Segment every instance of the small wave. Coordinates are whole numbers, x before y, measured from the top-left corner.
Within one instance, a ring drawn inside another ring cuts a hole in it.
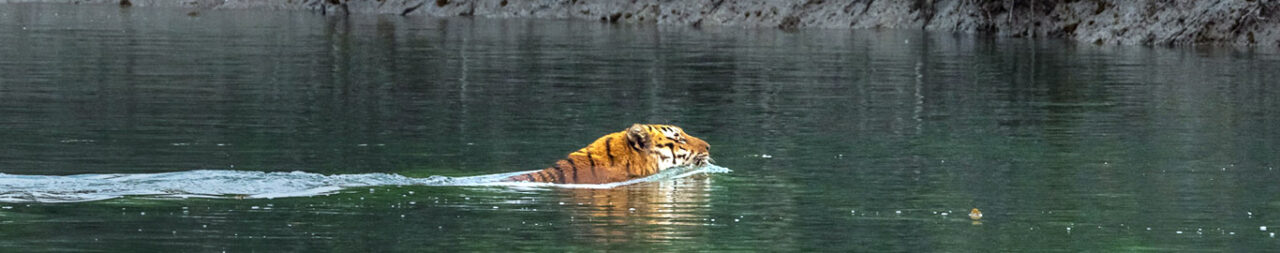
[[[131,196],[144,196],[164,198],[186,198],[190,197],[209,198],[276,198],[314,196],[335,192],[344,188],[407,185],[442,186],[503,186],[526,187],[601,188],[610,188],[639,183],[680,178],[702,173],[728,173],[729,169],[714,165],[695,168],[672,168],[648,177],[610,184],[558,184],[523,182],[500,182],[505,178],[531,172],[527,171],[464,177],[433,176],[426,178],[412,178],[394,174],[378,173],[326,175],[296,171],[292,172],[271,172],[220,170],[201,170],[160,173],[128,174],[86,174],[62,176],[36,175],[15,175],[0,173],[0,202],[80,202],[102,200]]]

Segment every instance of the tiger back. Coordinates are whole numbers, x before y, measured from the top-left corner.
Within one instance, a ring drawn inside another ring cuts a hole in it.
[[[541,182],[565,184],[599,184],[617,182],[649,176],[669,168],[680,166],[700,166],[708,164],[711,159],[709,155],[709,144],[700,139],[685,133],[681,128],[669,125],[649,124],[635,124],[626,130],[605,135],[584,148],[569,154],[566,158],[556,161],[551,167],[538,171],[510,177],[503,181]]]

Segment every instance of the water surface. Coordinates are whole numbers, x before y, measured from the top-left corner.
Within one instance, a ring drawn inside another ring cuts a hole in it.
[[[607,189],[396,186],[355,187],[313,197],[254,199],[158,199],[134,197],[81,203],[0,203],[0,251],[388,251],[523,250],[984,252],[989,251],[1271,251],[1280,241],[1271,234],[1280,227],[1280,130],[1280,96],[1272,86],[1280,77],[1280,56],[1254,49],[1158,48],[1083,45],[1051,40],[1003,39],[912,31],[772,30],[673,27],[551,20],[434,19],[392,16],[327,17],[305,12],[207,10],[190,17],[185,10],[92,6],[11,4],[0,7],[0,140],[0,173],[11,175],[143,174],[212,170],[313,173],[323,175],[385,173],[411,177],[480,175],[539,169],[599,137],[639,122],[675,124],[712,144],[715,161],[734,173],[663,180]],[[986,215],[977,223],[963,215],[973,207]]]

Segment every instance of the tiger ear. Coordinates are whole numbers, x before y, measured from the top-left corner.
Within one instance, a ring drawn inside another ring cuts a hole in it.
[[[629,128],[626,135],[633,148],[637,150],[643,150],[650,145],[650,141],[651,141],[645,131],[643,126],[639,124],[635,124]]]

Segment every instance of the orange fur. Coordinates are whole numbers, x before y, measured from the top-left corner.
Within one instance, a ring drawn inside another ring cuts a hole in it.
[[[677,166],[705,165],[710,162],[709,151],[709,144],[702,140],[686,134],[678,127],[667,125],[645,124],[636,124],[626,130],[605,135],[586,147],[569,154],[567,158],[555,162],[553,166],[540,171],[510,177],[505,181],[520,181],[580,184],[595,184],[619,182],[652,175],[664,169]]]

